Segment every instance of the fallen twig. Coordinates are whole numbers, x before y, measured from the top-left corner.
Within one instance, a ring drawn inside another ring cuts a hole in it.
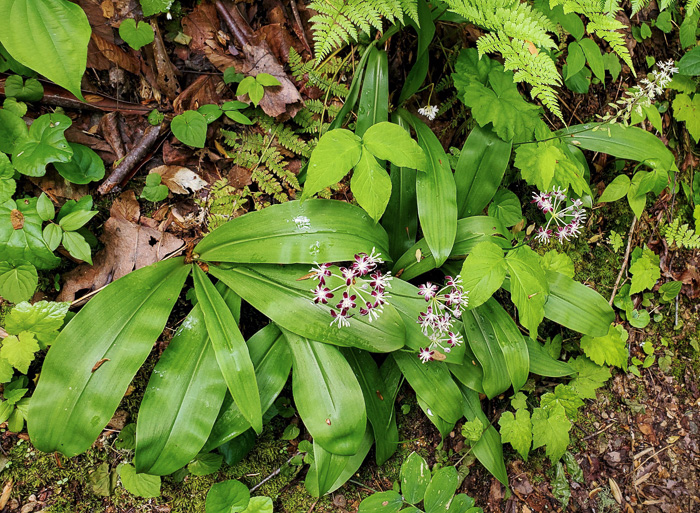
[[[98,189],[98,194],[105,195],[114,189],[129,173],[148,153],[157,140],[162,130],[162,124],[154,126],[149,126],[145,131],[139,142],[112,172],[106,180],[102,183]]]
[[[280,473],[282,468],[290,463],[294,457],[296,457],[299,453],[297,452],[291,457],[281,466],[274,471],[260,482],[251,488],[250,487],[250,492],[253,492],[264,484],[271,479],[276,476]]]
[[[630,254],[631,246],[632,239],[637,220],[636,215],[633,219],[630,229],[628,237],[627,245],[622,266],[615,283],[613,289],[612,294],[609,301],[609,305],[612,306],[618,287],[628,263]]]

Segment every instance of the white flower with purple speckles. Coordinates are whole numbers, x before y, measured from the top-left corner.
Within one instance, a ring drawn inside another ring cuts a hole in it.
[[[548,243],[554,235],[560,244],[578,236],[582,225],[586,218],[586,214],[581,199],[573,199],[568,207],[566,191],[562,188],[554,187],[551,191],[534,193],[532,202],[547,216],[547,224],[536,229],[535,240],[544,244]]]
[[[330,314],[333,319],[330,324],[340,328],[349,326],[350,320],[357,312],[362,316],[366,316],[370,322],[378,318],[389,298],[386,289],[391,287],[392,277],[390,273],[383,273],[377,268],[383,261],[380,254],[373,249],[370,254],[362,253],[355,255],[353,263],[347,267],[333,268],[330,263],[315,264],[307,277],[318,281],[319,285],[311,291],[314,296],[312,300],[315,304],[327,304],[340,291],[340,301],[330,308]],[[333,284],[326,287],[327,281]]]
[[[418,294],[424,297],[428,304],[424,312],[419,313],[417,321],[421,328],[423,334],[429,339],[430,343],[426,349],[421,349],[419,357],[424,363],[433,359],[434,351],[438,349],[445,353],[449,353],[453,347],[460,346],[464,342],[461,335],[453,329],[454,319],[460,317],[463,310],[468,304],[467,292],[463,290],[461,276],[452,277],[445,276],[445,285],[441,288],[430,282],[420,286]]]

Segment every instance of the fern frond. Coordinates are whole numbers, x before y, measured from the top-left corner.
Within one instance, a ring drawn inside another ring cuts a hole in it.
[[[686,10],[686,17],[693,15],[696,11],[700,5],[700,0],[687,0],[685,8]]]
[[[417,0],[314,0],[308,6],[319,13],[311,18],[312,28],[314,35],[316,59],[319,63],[335,49],[358,39],[359,33],[364,32],[369,33],[372,28],[382,31],[382,19],[386,18],[391,24],[403,18],[404,13],[417,22]]]
[[[691,249],[700,249],[700,234],[696,234],[694,230],[690,228],[688,224],[680,225],[680,219],[676,218],[671,224],[666,227],[665,234],[665,238],[669,246],[673,246],[674,245],[680,249],[686,248]]]

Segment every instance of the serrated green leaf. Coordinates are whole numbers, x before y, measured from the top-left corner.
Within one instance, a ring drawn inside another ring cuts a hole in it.
[[[27,331],[23,331],[17,336],[11,335],[3,339],[0,349],[0,357],[4,359],[23,374],[27,374],[29,366],[34,359],[34,353],[39,350],[39,345],[33,333]]]
[[[684,55],[677,64],[678,65],[679,73],[683,75],[694,76],[700,75],[700,46],[696,46]]]
[[[70,305],[68,302],[57,302],[39,301],[32,304],[27,302],[23,302],[16,305],[5,319],[5,327],[8,332],[16,335],[23,331],[30,331],[36,335],[40,342],[45,343],[53,339],[63,324],[63,321]]]
[[[551,186],[557,164],[559,160],[563,160],[565,157],[558,147],[552,144],[539,142],[530,144],[523,144],[516,149],[516,155],[514,163],[515,167],[521,170],[521,175],[526,182],[542,191],[548,190]]]
[[[628,353],[627,345],[628,333],[621,325],[610,326],[608,334],[602,337],[591,337],[586,335],[582,338],[580,343],[583,351],[590,359],[599,365],[608,364],[626,369],[627,365]]]
[[[0,18],[5,26],[13,29],[0,32],[0,42],[16,60],[68,90],[83,101],[80,87],[82,76],[86,69],[87,49],[91,34],[91,28],[86,15],[80,6],[66,0],[54,0],[47,2],[40,0],[0,0]]]
[[[527,461],[532,441],[532,427],[529,410],[525,409],[518,409],[515,414],[509,411],[504,412],[499,419],[500,433],[503,443],[510,443],[526,462]]]
[[[496,193],[488,209],[488,215],[498,220],[505,226],[513,226],[522,220],[522,212],[519,198],[511,191],[507,189],[499,189]]]
[[[29,129],[29,135],[18,140],[13,149],[12,163],[20,173],[33,177],[44,176],[47,163],[55,163],[68,162],[72,159],[73,150],[66,140],[64,133],[71,125],[72,121],[65,115],[54,113],[42,115],[34,121]]]
[[[660,260],[659,256],[648,248],[644,248],[642,255],[633,262],[629,270],[632,276],[630,291],[630,295],[635,294],[648,289],[652,289],[661,275],[659,266]]]
[[[573,388],[567,385],[561,384],[556,387],[554,392],[549,392],[543,395],[540,399],[540,406],[544,409],[553,407],[558,404],[562,406],[564,409],[568,418],[573,422],[577,420],[578,414],[578,410],[584,403]]]
[[[540,262],[544,269],[560,273],[570,278],[574,278],[575,270],[572,259],[565,253],[559,252],[557,250],[553,249],[544,254],[541,259]]]
[[[563,406],[557,404],[548,409],[536,408],[533,412],[531,420],[532,424],[533,440],[533,450],[546,445],[546,454],[553,463],[557,462],[565,452],[570,442],[569,434],[572,424],[568,419]]]
[[[117,468],[117,473],[119,474],[122,484],[127,491],[133,495],[138,497],[149,498],[160,496],[161,477],[144,474],[137,474],[135,468],[130,464],[120,463]]]
[[[11,364],[4,358],[0,357],[0,383],[7,383],[12,380],[14,374],[14,370]],[[2,415],[0,415],[0,418],[2,418]]]
[[[696,142],[700,142],[700,94],[694,94],[692,98],[686,94],[678,94],[673,102],[674,118],[679,121],[684,121],[688,131]]]
[[[27,262],[22,262],[15,264],[8,262],[0,262],[0,294],[4,299],[13,303],[18,303],[29,300],[32,296],[38,285],[38,275],[35,267],[31,264]]]
[[[320,138],[310,157],[307,174],[307,178],[302,195],[302,201],[329,186],[337,183],[357,164],[360,159],[362,151],[361,139],[349,130],[341,129],[335,129],[327,132]]]

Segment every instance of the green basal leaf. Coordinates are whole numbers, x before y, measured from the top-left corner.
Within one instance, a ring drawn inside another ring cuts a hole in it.
[[[416,452],[412,452],[404,462],[401,467],[400,472],[401,489],[404,500],[410,504],[416,504],[423,500],[430,481],[431,476],[430,469],[426,461]]]
[[[537,329],[545,314],[544,307],[549,293],[549,289],[545,275],[539,261],[540,257],[529,247],[525,246],[509,251],[506,259],[511,279],[510,286],[511,298],[518,309],[520,322],[529,330],[531,338],[535,339],[537,335]]]
[[[0,262],[0,294],[4,299],[13,303],[18,303],[29,300],[32,296],[38,285],[38,275],[35,267],[31,264],[27,262],[21,262],[16,264],[9,262]]]
[[[262,413],[255,372],[245,341],[230,310],[221,296],[209,279],[199,266],[194,267],[194,281],[198,304],[202,310],[207,328],[219,367],[230,392],[243,415],[258,434],[262,431]]]
[[[358,511],[358,513],[398,513],[401,509],[403,505],[403,501],[401,495],[395,491],[387,491],[383,492],[377,492],[364,499],[360,504]]]
[[[570,442],[569,436],[569,432],[572,426],[571,422],[567,418],[565,410],[563,406],[558,404],[545,408],[535,408],[531,418],[533,434],[533,450],[546,445],[546,454],[553,463],[557,462],[565,452]]]
[[[206,513],[235,513],[245,511],[251,499],[248,487],[239,481],[235,480],[228,480],[216,483],[212,486],[207,494],[205,503]]]
[[[607,364],[620,367],[626,370],[628,357],[627,340],[629,336],[627,331],[621,325],[615,325],[609,327],[609,332],[605,336],[597,337],[584,336],[581,340],[581,347],[585,354],[592,360],[599,365]]]
[[[60,226],[54,223],[51,223],[44,227],[43,233],[43,237],[48,247],[51,251],[55,251],[61,243],[63,236],[63,231]]]
[[[427,513],[440,513],[446,511],[460,483],[460,479],[455,466],[447,466],[437,470],[433,476],[425,494],[424,501],[424,508]]]
[[[212,474],[216,472],[220,469],[223,462],[223,456],[215,453],[204,453],[196,456],[187,466],[187,470],[194,476],[203,476]]]
[[[501,286],[505,278],[507,270],[506,262],[501,247],[489,241],[483,241],[474,247],[464,262],[461,273],[464,290],[468,291],[469,301],[468,308],[471,309],[479,306],[489,299]]]
[[[12,154],[18,141],[26,138],[28,133],[27,126],[21,117],[4,108],[0,110],[0,152],[8,154]]]
[[[317,443],[330,453],[345,456],[354,455],[359,449],[365,433],[367,420],[362,390],[351,368],[338,349],[332,346],[300,337],[284,330],[293,358],[293,389],[296,406],[305,425]],[[342,383],[342,388],[336,385]]]
[[[33,177],[44,176],[47,163],[54,163],[69,162],[73,154],[73,150],[66,140],[64,133],[70,126],[72,122],[68,117],[61,114],[45,114],[36,119],[30,127],[28,136],[17,140],[13,150],[12,164],[21,173]]]
[[[496,193],[488,209],[488,215],[496,219],[505,226],[512,226],[518,223],[522,220],[522,212],[519,198],[511,191],[507,189],[499,189]]]
[[[63,329],[47,354],[36,391],[32,397],[29,413],[29,430],[35,447],[46,452],[58,451],[70,457],[87,450],[102,431],[117,408],[128,386],[152,349],[154,342],[160,336],[190,269],[181,258],[173,258],[130,273],[109,285],[93,298],[81,310]],[[75,344],[75,340],[82,340],[82,344]],[[59,396],[55,390],[63,390]]]
[[[84,145],[76,143],[68,143],[73,152],[70,161],[66,162],[57,162],[54,164],[60,175],[68,181],[77,184],[87,184],[94,181],[98,181],[104,178],[105,172],[104,162],[97,153],[90,148]]]
[[[0,0],[0,18],[5,26],[13,29],[0,32],[0,42],[16,60],[68,90],[83,101],[80,85],[82,77],[86,69],[87,49],[91,34],[91,28],[86,15],[80,6],[66,0],[53,0],[49,2],[41,0]]]
[[[17,336],[11,335],[3,339],[0,349],[0,358],[5,360],[23,374],[27,374],[29,366],[34,359],[34,353],[39,350],[39,345],[33,333],[24,331]]]
[[[532,426],[530,418],[530,412],[526,409],[518,409],[515,414],[509,411],[504,412],[499,419],[500,433],[503,443],[510,443],[526,462],[527,461],[532,441]]]

